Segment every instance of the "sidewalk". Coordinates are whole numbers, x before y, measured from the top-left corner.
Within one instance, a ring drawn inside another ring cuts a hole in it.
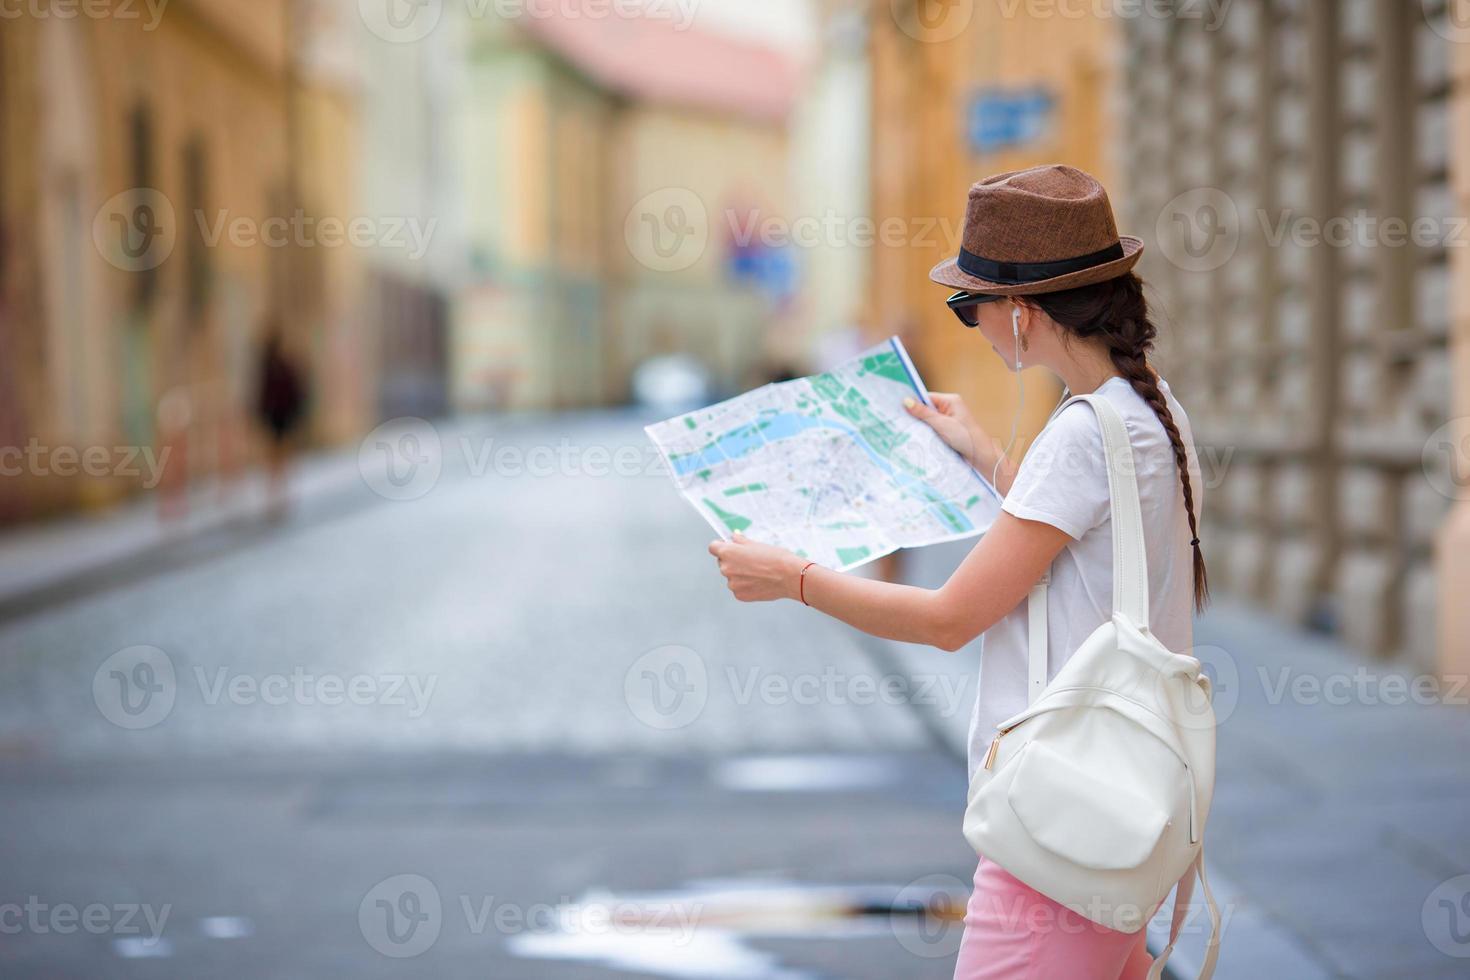
[[[1434,704],[1415,703],[1413,677],[1395,665],[1368,660],[1331,639],[1294,629],[1245,604],[1220,599],[1196,625],[1197,652],[1217,681],[1215,701],[1219,736],[1217,784],[1207,839],[1209,877],[1226,922],[1217,976],[1220,980],[1337,977],[1430,980],[1470,975],[1470,878],[1450,881],[1470,872],[1470,689],[1440,685]],[[916,674],[942,672],[958,678],[976,670],[981,653],[977,642],[954,657],[923,648],[887,643],[893,661]],[[962,542],[914,553],[909,577],[918,584],[938,585],[968,549]],[[1193,977],[1208,925],[1201,913],[1170,964],[1176,977]],[[931,727],[960,757],[964,757],[973,685],[963,713],[931,719]],[[1429,679],[1418,679],[1421,691],[1429,692]]]
[[[0,532],[0,621],[74,591],[87,591],[114,579],[135,576],[145,567],[216,534],[267,529],[267,482],[263,470],[251,470],[229,484],[211,480],[195,486],[189,492],[187,507],[175,518],[161,517],[157,493],[144,493],[102,512],[77,515]],[[365,491],[357,464],[357,446],[299,456],[288,477],[291,505],[287,520],[293,521],[349,494]]]

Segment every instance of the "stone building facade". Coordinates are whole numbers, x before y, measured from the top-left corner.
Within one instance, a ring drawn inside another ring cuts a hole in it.
[[[1449,354],[1452,317],[1451,268],[1470,243],[1464,190],[1455,195],[1450,130],[1457,98],[1451,59],[1465,59],[1444,4],[1394,0],[1245,0],[1229,5],[1218,23],[1196,16],[1138,17],[1125,21],[1120,160],[1127,204],[1123,223],[1145,238],[1149,251],[1140,270],[1154,287],[1168,343],[1162,359],[1173,384],[1187,392],[1207,481],[1205,547],[1219,586],[1262,602],[1290,620],[1336,630],[1357,647],[1429,670],[1465,669],[1465,633],[1438,629],[1440,605],[1463,604],[1467,585],[1436,574],[1435,551],[1460,479],[1455,460],[1433,448],[1470,376]]]

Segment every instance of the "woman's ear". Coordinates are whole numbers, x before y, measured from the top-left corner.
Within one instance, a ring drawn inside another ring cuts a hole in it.
[[[1012,317],[1013,328],[1019,334],[1019,338],[1022,349],[1029,349],[1029,334],[1035,324],[1035,308],[1017,299],[1013,300]]]
[[[1029,345],[1030,341],[1038,339],[1050,320],[1041,308],[1018,298],[1015,302],[1015,309],[1018,315],[1017,324],[1023,340]]]

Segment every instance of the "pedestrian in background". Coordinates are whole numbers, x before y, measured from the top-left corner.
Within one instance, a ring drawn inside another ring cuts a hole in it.
[[[259,364],[258,382],[257,415],[267,432],[267,515],[271,520],[283,520],[289,508],[288,469],[294,445],[293,438],[304,413],[306,398],[306,386],[301,372],[286,351],[283,333],[279,319],[272,318],[266,325]]]

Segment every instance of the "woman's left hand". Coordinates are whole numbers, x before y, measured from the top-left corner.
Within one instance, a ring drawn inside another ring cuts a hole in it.
[[[718,540],[711,543],[708,550],[718,561],[720,572],[726,577],[728,587],[737,599],[744,602],[766,601],[797,597],[801,570],[808,562],[786,549],[750,540],[737,531],[731,541]]]

